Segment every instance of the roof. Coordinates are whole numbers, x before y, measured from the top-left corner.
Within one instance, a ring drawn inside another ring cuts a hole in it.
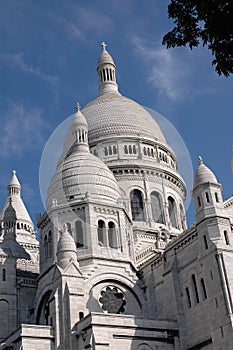
[[[203,162],[202,158],[199,155],[199,164],[194,176],[194,181],[193,188],[205,183],[212,183],[217,184],[218,182],[215,175],[214,174]]]

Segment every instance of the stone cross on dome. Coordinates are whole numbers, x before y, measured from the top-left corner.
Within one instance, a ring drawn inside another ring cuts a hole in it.
[[[76,104],[76,111],[78,111],[79,112],[81,108],[81,106],[79,102],[77,103]]]
[[[106,51],[107,44],[104,42],[101,43],[101,44],[103,51]]]

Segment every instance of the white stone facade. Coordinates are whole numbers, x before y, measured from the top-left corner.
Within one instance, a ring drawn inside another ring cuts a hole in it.
[[[48,190],[46,212],[37,216],[37,225],[40,231],[40,243],[36,241],[32,222],[20,196],[21,187],[14,171],[8,186],[8,196],[0,215],[1,226],[0,259],[0,350],[74,350],[78,349],[115,350],[121,348],[125,350],[195,350],[200,349],[229,350],[233,348],[232,316],[233,312],[233,239],[232,235],[233,215],[233,198],[223,201],[221,187],[212,171],[199,158],[199,165],[194,177],[193,199],[195,205],[196,223],[187,229],[184,208],[186,186],[178,171],[176,156],[169,146],[159,126],[143,107],[119,93],[116,78],[116,67],[103,42],[103,49],[98,62],[97,71],[99,78],[99,96],[80,111],[79,105],[64,143],[64,148]]]

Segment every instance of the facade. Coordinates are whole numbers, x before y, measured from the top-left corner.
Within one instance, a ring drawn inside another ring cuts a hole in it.
[[[198,349],[229,350],[233,349],[233,269],[233,239],[232,235],[233,213],[233,197],[223,201],[221,187],[214,174],[203,162],[201,158],[194,176],[192,195],[195,206],[196,221],[189,229],[186,224],[184,205],[186,186],[178,171],[176,155],[168,144],[159,126],[150,114],[136,102],[120,94],[116,80],[116,67],[103,42],[103,50],[98,60],[99,96],[80,110],[79,104],[64,143],[64,147],[48,190],[45,213],[36,216],[39,233],[39,244],[36,239],[33,224],[21,198],[21,186],[14,171],[8,186],[8,195],[0,215],[1,228],[0,247],[0,350],[73,350],[77,349],[114,350],[121,348],[125,350],[193,350]]]

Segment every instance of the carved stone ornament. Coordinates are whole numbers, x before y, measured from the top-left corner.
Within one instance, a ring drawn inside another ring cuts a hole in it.
[[[102,309],[105,311],[109,313],[116,313],[114,314],[124,313],[125,309],[124,307],[126,304],[123,293],[115,287],[113,286],[114,287],[107,286],[106,289],[101,291],[101,296],[99,300],[99,301],[102,305]]]

